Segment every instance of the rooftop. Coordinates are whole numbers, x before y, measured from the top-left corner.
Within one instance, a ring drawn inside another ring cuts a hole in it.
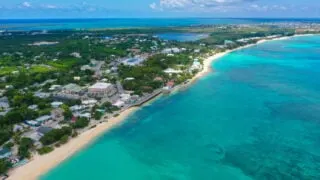
[[[10,150],[6,148],[2,148],[1,150],[0,148],[0,156],[5,154],[10,153]]]
[[[79,85],[71,83],[72,84],[69,84],[63,87],[64,90],[76,92],[80,92],[82,89]]]
[[[41,126],[43,127],[38,128],[37,132],[43,134],[45,134],[51,131],[52,129],[53,131],[53,128],[47,127]]]
[[[99,82],[95,84],[90,87],[90,89],[105,89],[113,85],[109,83],[107,83]]]

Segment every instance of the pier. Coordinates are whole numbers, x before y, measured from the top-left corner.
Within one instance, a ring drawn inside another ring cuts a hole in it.
[[[134,107],[135,106],[140,106],[152,99],[162,93],[162,89],[157,89],[159,90],[155,90],[154,92],[147,96],[142,98],[142,99],[131,105]]]

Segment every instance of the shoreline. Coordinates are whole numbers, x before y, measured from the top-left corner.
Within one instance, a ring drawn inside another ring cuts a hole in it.
[[[119,116],[111,118],[108,122],[103,122],[99,124],[94,128],[88,130],[80,134],[76,137],[71,139],[67,144],[65,144],[58,148],[56,148],[51,152],[45,155],[36,155],[26,164],[17,168],[16,168],[9,172],[9,176],[8,180],[19,180],[23,179],[28,180],[33,180],[37,179],[64,161],[71,157],[80,150],[86,147],[92,143],[104,133],[122,124],[126,118],[134,112],[140,108],[137,107],[132,107],[121,112]]]
[[[36,155],[26,164],[17,168],[13,169],[9,172],[9,176],[8,180],[22,180],[20,179],[32,180],[37,179],[69,158],[79,151],[83,149],[92,143],[103,134],[120,125],[125,121],[128,116],[135,112],[140,108],[137,107],[130,107],[119,114],[119,116],[109,119],[108,122],[103,122],[99,124],[94,128],[88,130],[80,134],[75,138],[70,139],[68,143],[58,148],[55,148],[53,152],[45,155]],[[189,82],[183,85],[179,85],[176,90],[180,90],[183,87],[187,87],[189,86],[208,73],[212,71],[211,66],[213,62],[230,53],[239,50],[251,47],[269,41],[290,39],[291,38],[301,36],[308,36],[314,34],[304,34],[302,35],[298,35],[281,37],[272,39],[262,39],[258,41],[254,44],[250,44],[243,46],[230,50],[223,52],[215,54],[207,58],[203,62],[203,69],[191,78]],[[159,95],[145,103],[145,104],[149,104],[162,95]]]

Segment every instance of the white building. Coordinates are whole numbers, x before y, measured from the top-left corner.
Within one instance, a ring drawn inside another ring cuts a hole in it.
[[[51,105],[53,108],[57,108],[61,106],[63,103],[64,102],[52,102]]]
[[[190,66],[190,71],[198,70],[202,69],[202,66],[198,59],[195,59],[191,67]]]
[[[178,74],[183,72],[181,70],[177,70],[170,68],[167,69],[163,71],[168,74]]]
[[[100,97],[109,96],[109,97],[113,95],[117,92],[116,88],[111,84],[109,83],[105,83],[99,82],[95,84],[90,87],[88,91],[89,95],[94,96]]]
[[[115,106],[119,108],[123,107],[125,104],[126,103],[120,100],[116,101],[114,104],[113,102],[113,106]]]

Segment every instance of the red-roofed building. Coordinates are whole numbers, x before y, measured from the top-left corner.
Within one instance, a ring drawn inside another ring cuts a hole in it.
[[[170,88],[173,88],[175,84],[174,81],[170,81],[168,82],[167,82],[166,86]]]

